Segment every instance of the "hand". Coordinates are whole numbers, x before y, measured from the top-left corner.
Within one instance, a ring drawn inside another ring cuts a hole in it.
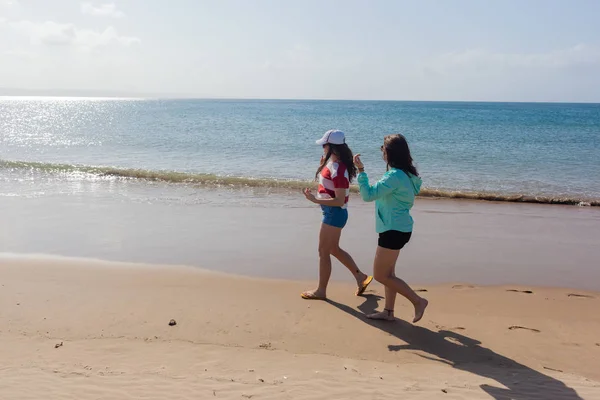
[[[356,154],[353,159],[354,165],[359,169],[364,169],[364,165],[361,160],[360,158],[360,154]]]
[[[307,200],[311,201],[311,202],[315,203],[316,199],[314,195],[312,194],[311,189],[307,188],[303,190],[303,193]]]

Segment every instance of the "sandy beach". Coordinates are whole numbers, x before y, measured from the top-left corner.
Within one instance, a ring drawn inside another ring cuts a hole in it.
[[[354,296],[351,284],[333,283],[328,302],[302,301],[298,295],[310,282],[247,278],[183,267],[150,266],[64,258],[40,258],[3,255],[0,262],[0,351],[4,358],[0,372],[0,399],[161,399],[165,398],[198,399],[342,399],[351,398],[384,399],[410,398],[421,399],[600,399],[600,294],[581,290],[517,286],[431,285],[418,287],[432,304],[419,326],[408,324],[412,311],[406,302],[398,301],[396,322],[369,322],[363,315],[381,304],[382,287],[374,283],[363,298]]]
[[[600,1],[293,1],[122,1],[0,0],[0,400],[411,400],[600,400]]]
[[[299,292],[314,288],[317,271],[317,237],[321,216],[319,210],[295,192],[200,188],[146,183],[117,184],[93,182],[71,194],[57,190],[43,196],[0,196],[0,355],[0,400],[61,399],[353,399],[596,399],[600,398],[600,271],[597,267],[600,212],[596,207],[552,206],[457,200],[418,199],[412,211],[416,221],[414,237],[401,254],[396,271],[430,300],[430,308],[418,326],[412,326],[412,306],[398,299],[395,323],[368,321],[363,315],[383,306],[383,287],[374,282],[364,297],[356,297],[349,273],[335,261],[328,303],[302,300]],[[341,241],[364,271],[371,272],[376,242],[372,206],[352,198],[349,222]],[[118,194],[127,190],[126,201]]]

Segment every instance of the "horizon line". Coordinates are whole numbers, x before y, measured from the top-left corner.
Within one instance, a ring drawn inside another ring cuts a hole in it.
[[[99,94],[76,95],[58,94],[7,94],[5,95],[0,93],[0,99],[14,98],[31,99],[43,99],[58,98],[74,100],[83,99],[108,100],[192,100],[215,101],[327,101],[350,102],[395,102],[418,103],[494,103],[499,104],[504,103],[527,104],[586,104],[593,105],[600,104],[600,101],[561,101],[557,100],[549,101],[534,101],[522,100],[516,101],[494,100],[418,100],[396,99],[352,99],[330,98],[270,98],[248,97],[207,97],[179,95],[147,95],[137,94],[133,95]]]

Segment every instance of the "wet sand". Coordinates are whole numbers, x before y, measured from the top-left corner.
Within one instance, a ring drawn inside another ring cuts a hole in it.
[[[87,195],[51,195],[29,198],[0,198],[0,212],[3,223],[0,229],[0,252],[29,254],[34,253],[96,258],[117,261],[186,265],[251,276],[290,279],[315,279],[317,272],[317,238],[320,221],[320,210],[306,202],[301,195],[291,195],[287,192],[262,193],[254,191],[197,189],[193,191],[194,202],[174,201],[192,196],[189,188],[166,196],[160,186],[151,193],[145,186],[136,202],[134,189],[129,188],[128,200],[123,200],[115,193],[104,194],[104,187],[94,192],[86,187]],[[518,284],[600,290],[600,248],[597,244],[600,233],[600,208],[502,203],[478,201],[418,199],[414,209],[415,227],[413,239],[401,253],[397,273],[411,282],[433,284],[460,282],[491,285]],[[342,237],[342,246],[350,252],[363,269],[370,271],[376,244],[372,204],[365,204],[353,194],[350,204],[350,219]],[[347,281],[351,279],[345,268],[335,263],[333,279]]]

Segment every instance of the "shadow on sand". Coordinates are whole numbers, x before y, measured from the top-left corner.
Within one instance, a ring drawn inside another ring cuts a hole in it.
[[[563,382],[539,372],[482,346],[478,340],[450,331],[443,330],[436,332],[398,319],[394,322],[370,320],[364,316],[376,310],[380,296],[372,295],[364,295],[365,302],[359,306],[358,310],[331,300],[327,300],[330,304],[368,324],[392,335],[406,343],[405,345],[388,345],[389,351],[415,350],[429,355],[417,354],[421,357],[446,364],[454,368],[494,380],[506,388],[491,386],[486,384],[480,385],[481,389],[494,398],[504,400],[509,399],[522,400],[535,398],[573,400],[582,400],[575,390],[567,386]]]

